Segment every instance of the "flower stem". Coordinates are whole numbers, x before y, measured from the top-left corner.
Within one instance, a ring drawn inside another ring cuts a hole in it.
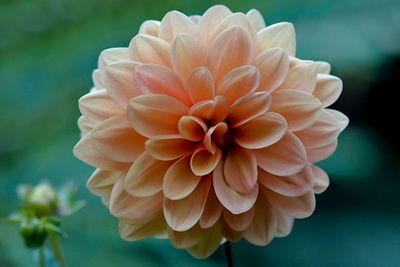
[[[46,267],[46,261],[44,248],[43,244],[39,249],[39,266],[42,267]]]
[[[231,244],[228,240],[226,243],[225,241],[225,250],[226,254],[227,262],[228,267],[234,267],[233,260],[232,249]]]

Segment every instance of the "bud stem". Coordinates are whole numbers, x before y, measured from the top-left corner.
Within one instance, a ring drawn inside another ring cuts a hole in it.
[[[43,244],[41,247],[40,245],[39,252],[39,266],[42,267],[46,267],[46,261],[44,248]]]

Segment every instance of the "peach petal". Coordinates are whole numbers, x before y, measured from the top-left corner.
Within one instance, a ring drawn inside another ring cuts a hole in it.
[[[164,135],[160,136],[153,137],[146,141],[145,146],[147,152],[153,157],[160,160],[172,160],[177,159],[185,155],[193,152],[196,148],[197,144],[188,140],[184,139],[179,135]]]
[[[231,188],[240,194],[248,194],[254,188],[257,181],[257,163],[255,157],[251,151],[242,148],[238,146],[229,149],[224,165],[224,175],[227,186]]]
[[[164,203],[163,208],[165,217],[168,224],[173,230],[178,231],[185,231],[189,229],[195,225],[199,220],[202,214],[210,187],[211,183],[211,178],[204,177],[200,182],[196,188],[190,195],[185,198],[177,200],[172,200],[168,198],[164,198]]]
[[[160,21],[152,20],[145,20],[141,25],[139,29],[139,34],[152,35],[150,36],[158,37],[158,33],[160,25]]]
[[[98,67],[100,71],[100,72],[103,76],[106,72],[106,67],[111,64],[119,61],[123,61],[130,60],[129,52],[128,48],[116,47],[118,48],[110,48],[102,51],[99,57],[98,63]]]
[[[312,149],[306,149],[307,153],[307,160],[312,163],[318,162],[323,160],[327,158],[333,154],[337,148],[338,142],[337,140],[336,140],[331,143],[320,147],[310,148]]]
[[[229,212],[228,210],[224,209],[223,212],[224,219],[231,229],[232,229],[239,232],[245,230],[251,223],[254,217],[255,211],[254,205],[249,211],[239,214],[236,215]]]
[[[336,140],[340,132],[340,125],[336,120],[329,112],[324,109],[320,112],[320,116],[315,122],[315,123],[308,127],[302,130],[295,132],[296,135],[307,149],[311,148],[320,147],[331,143]]]
[[[192,116],[182,116],[179,120],[178,124],[178,128],[179,132],[184,138],[189,140],[192,141],[199,141],[203,140],[203,138],[207,130],[207,125],[200,119],[196,117]]]
[[[282,23],[277,23],[269,26],[265,28],[257,33],[259,41],[259,44],[261,51],[270,50],[268,49],[279,47],[277,48],[282,48],[291,56],[295,56],[296,44],[296,40],[294,26],[290,23],[284,22],[280,22]]]
[[[93,140],[93,143],[97,150],[112,160],[120,162],[133,162],[144,150],[144,144],[147,139],[136,132],[131,126],[124,113],[110,118],[104,121],[94,128],[90,134]]]
[[[140,94],[136,87],[134,82],[133,75],[135,69],[140,63],[132,61],[121,61],[111,64],[109,64],[106,69],[106,73],[105,77],[106,79],[107,89],[112,99],[122,107],[126,108],[130,100]]]
[[[296,58],[290,58],[290,64],[288,73],[284,82],[280,85],[278,89],[292,89],[301,90],[312,94],[315,89],[317,82],[317,67],[314,61],[306,60],[300,60]]]
[[[217,29],[217,25],[218,25],[227,17],[232,13],[226,6],[222,5],[215,5],[207,10],[203,15],[200,20],[198,24],[198,28],[200,32],[202,39],[206,46],[209,46],[213,40],[214,34]]]
[[[314,185],[313,187],[314,193],[318,194],[322,193],[326,190],[330,183],[329,178],[325,171],[318,167],[314,165],[311,165],[312,170],[314,174]]]
[[[151,196],[161,191],[163,183],[164,176],[166,172],[172,163],[170,162],[157,160],[150,156],[147,152],[143,152],[136,160],[128,172],[125,179],[125,190],[130,194],[135,197],[146,197]]]
[[[203,230],[203,233],[201,238],[199,242],[195,245],[189,248],[188,247],[188,252],[193,256],[200,259],[206,258],[210,256],[213,252],[217,250],[217,249],[221,243],[223,237],[221,233],[220,226],[217,222],[213,227]]]
[[[266,147],[271,145],[279,141],[285,134],[288,127],[286,121],[284,117],[277,113],[272,112],[268,112],[249,121],[238,127],[234,131],[234,136],[236,143],[245,148],[250,149],[258,149]]]
[[[161,212],[156,218],[150,221],[143,224],[133,224],[125,220],[121,220],[119,223],[119,231],[121,238],[127,241],[135,241],[154,236],[162,233],[166,231],[167,227],[166,228],[166,223]]]
[[[214,81],[212,75],[208,69],[204,67],[199,67],[195,69],[190,75],[187,83],[190,97],[194,103],[196,103],[205,100],[212,100],[215,96],[215,92]]]
[[[301,142],[294,134],[290,132],[286,132],[286,134],[276,143],[268,147],[262,149],[252,150],[255,156],[259,167],[270,173],[280,176],[289,176],[299,172],[303,169],[306,163],[306,153],[304,147]]]
[[[179,100],[183,103],[187,105],[191,105],[191,101],[185,88],[181,80],[177,74],[170,69],[159,65],[151,64],[143,64],[135,68],[134,77],[135,83],[138,90],[143,94],[163,94],[171,96]]]
[[[272,104],[269,110],[281,114],[286,120],[288,124],[288,131],[298,131],[303,129],[311,125],[316,121],[320,114],[322,107],[320,101],[312,95],[303,91],[288,89],[276,91],[272,93]]]
[[[250,64],[252,60],[254,52],[254,46],[250,34],[242,27],[235,26],[226,30],[219,35],[217,37],[212,43],[208,54],[207,65],[213,75],[216,84],[217,86],[224,76],[232,70],[241,66]]]
[[[157,64],[162,65],[167,67],[171,67],[170,52],[170,44],[159,38],[150,35],[142,34],[137,34],[131,41],[129,45],[129,49],[130,57],[135,61],[147,64]]]
[[[217,28],[213,38],[214,39],[220,34],[226,30],[230,28],[235,26],[237,27],[241,27],[247,31],[250,35],[254,43],[257,41],[257,34],[255,29],[254,26],[250,20],[245,14],[238,12],[239,13],[234,13],[225,18]]]
[[[294,222],[294,218],[290,216],[288,216],[278,210],[275,209],[275,212],[277,220],[277,230],[275,236],[278,237],[286,237],[291,231],[293,227]]]
[[[192,20],[182,13],[178,11],[169,11],[164,17],[161,22],[159,30],[159,37],[164,40],[170,43],[178,34],[185,33],[190,34],[196,36],[200,36],[196,26]]]
[[[177,200],[182,199],[186,197],[192,193],[198,185],[202,177],[195,175],[192,171],[190,167],[190,162],[191,156],[189,155],[180,159],[170,166],[165,174],[163,184],[163,191],[166,198],[173,200]]]
[[[199,224],[201,228],[209,228],[213,226],[217,222],[221,215],[222,211],[223,208],[216,195],[213,186],[211,186],[207,199],[202,215],[200,219]]]
[[[282,84],[286,78],[289,70],[289,59],[288,55],[284,49],[280,48],[273,48],[263,52],[257,56],[253,64],[256,68],[257,67],[260,73],[260,82],[257,91],[272,92]]]
[[[104,81],[103,76],[100,70],[99,69],[95,69],[92,73],[92,78],[95,88],[100,89],[104,89],[106,87]]]
[[[192,21],[193,23],[197,25],[199,22],[201,18],[201,16],[199,15],[190,15],[189,17]]]
[[[130,101],[127,111],[129,121],[134,129],[143,136],[150,137],[169,134],[178,134],[178,129],[177,125],[180,118],[188,113],[188,108],[175,98],[165,95],[159,95],[151,94],[149,95],[144,95],[136,97]]]
[[[116,103],[112,99],[109,95],[106,89],[101,89],[99,90],[95,90],[85,95],[79,99],[79,108],[82,114],[89,120],[93,122],[98,122],[103,121],[115,115],[124,113],[124,110]]]
[[[202,229],[197,225],[194,226],[186,231],[181,232],[175,231],[171,229],[168,232],[168,236],[171,242],[174,246],[174,247],[182,249],[186,249],[193,246],[200,241],[203,233]]]
[[[323,74],[329,74],[331,70],[331,65],[327,62],[321,61],[317,61],[315,62],[317,66],[317,72]]]
[[[212,153],[204,147],[200,146],[192,155],[190,163],[191,169],[195,175],[201,176],[206,175],[212,172],[220,161],[222,154],[221,150],[219,148],[215,148],[215,152],[214,154]]]
[[[342,131],[346,128],[349,123],[349,118],[347,116],[340,112],[336,110],[330,109],[325,109],[328,113],[334,117],[339,125],[340,129],[340,131]]]
[[[246,15],[251,22],[253,24],[254,28],[257,32],[265,28],[266,26],[265,22],[263,17],[259,11],[255,9],[251,9]]]
[[[207,150],[213,154],[215,154],[217,148],[214,142],[214,139],[216,139],[219,137],[223,137],[228,131],[228,126],[225,122],[221,122],[216,125],[210,128],[207,132],[204,138],[203,142],[204,146]]]
[[[339,97],[342,91],[343,85],[342,81],[338,77],[330,75],[322,74],[318,74],[317,82],[316,87],[313,93],[315,97],[317,97],[321,102],[323,107],[325,107],[329,106],[335,102]]]
[[[109,197],[111,193],[112,188],[114,184],[117,180],[120,177],[121,173],[120,171],[113,171],[100,169],[96,169],[94,173],[92,174],[87,183],[88,188],[91,193],[100,197]]]
[[[229,110],[229,101],[225,97],[221,96],[217,96],[212,100],[205,100],[197,103],[190,108],[189,115],[191,115],[202,119],[206,122],[212,122],[213,125],[222,121],[227,117]]]
[[[175,71],[179,74],[183,81],[187,81],[189,76],[194,69],[198,67],[206,65],[207,53],[207,49],[200,39],[188,34],[179,34],[174,40],[171,45],[171,57],[172,65]]]
[[[272,206],[276,208],[286,214],[292,216],[296,218],[305,218],[310,216],[313,212],[315,208],[315,203],[316,205],[314,193],[311,191],[301,196],[295,197],[290,197],[279,194],[272,191],[264,187],[262,187],[263,192],[265,193]]]
[[[258,192],[258,184],[256,183],[252,190],[246,194],[241,194],[237,192],[226,184],[226,179],[224,176],[224,171],[223,169],[224,165],[224,161],[221,160],[217,166],[213,173],[213,183],[216,194],[219,200],[224,207],[234,214],[239,214],[250,210],[256,201]]]
[[[264,186],[277,193],[287,196],[292,197],[296,197],[304,194],[312,188],[314,176],[310,166],[306,165],[304,169],[298,173],[288,176],[283,177],[274,175],[265,171],[260,168],[258,170],[258,179]]]
[[[88,133],[95,127],[97,123],[94,122],[89,120],[85,117],[84,116],[80,116],[78,119],[78,126],[81,132],[81,137],[85,136]]]
[[[226,120],[230,127],[233,128],[237,127],[265,113],[269,108],[271,104],[272,99],[269,93],[263,92],[255,92],[257,93],[252,93],[242,97],[233,104],[230,108],[229,114]]]
[[[218,87],[216,93],[218,95],[224,96],[232,104],[241,97],[246,95],[254,91],[257,87],[259,83],[260,78],[260,74],[256,67],[248,65],[242,66],[231,71],[223,78]]]

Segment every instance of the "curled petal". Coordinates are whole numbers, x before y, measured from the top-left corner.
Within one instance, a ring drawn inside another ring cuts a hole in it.
[[[98,63],[98,67],[100,71],[100,72],[103,76],[106,72],[106,67],[111,64],[119,61],[123,61],[130,60],[129,52],[128,48],[125,48],[120,47],[116,48],[110,48],[102,51],[99,57]]]
[[[201,141],[203,138],[207,130],[207,127],[205,123],[200,119],[196,117],[192,116],[182,116],[179,120],[178,125],[178,129],[180,134],[186,139],[193,141]]]
[[[277,220],[277,230],[275,236],[280,237],[286,237],[291,231],[293,226],[294,220],[294,218],[286,215],[280,211],[275,209],[275,212]]]
[[[94,173],[92,174],[87,183],[87,186],[90,192],[100,197],[104,197],[109,198],[112,188],[114,184],[117,180],[120,177],[121,173],[120,171],[112,171],[108,170],[96,169]]]
[[[156,37],[158,36],[158,33],[160,25],[160,21],[152,20],[146,20],[148,21],[143,22],[140,27],[139,30],[139,34],[143,34],[150,35]]]
[[[317,72],[323,74],[329,74],[331,70],[331,67],[329,63],[327,62],[321,61],[317,61],[315,62],[317,66]]]
[[[130,57],[135,61],[148,64],[157,64],[162,65],[167,67],[171,67],[170,52],[170,44],[159,38],[149,35],[141,34],[137,34],[132,40],[129,45],[129,49]]]
[[[147,152],[153,157],[160,160],[172,160],[177,159],[185,155],[193,152],[197,144],[188,140],[184,139],[179,135],[166,135],[160,136],[153,137],[146,141],[145,146]]]
[[[257,33],[259,41],[259,44],[261,51],[270,50],[268,49],[279,47],[277,48],[282,48],[291,56],[295,56],[296,44],[296,40],[294,26],[290,23],[284,22],[280,22],[282,23],[277,23],[267,27]]]
[[[263,149],[253,150],[255,156],[259,167],[270,173],[280,176],[288,176],[297,173],[303,169],[306,163],[306,153],[304,147],[298,138],[291,132],[287,132],[279,141],[272,145]]]
[[[169,134],[178,134],[178,129],[177,125],[180,118],[188,113],[188,108],[175,98],[165,95],[149,94],[151,95],[144,95],[136,97],[130,101],[127,112],[129,121],[134,129],[143,136],[150,137]]]
[[[245,230],[251,223],[254,217],[255,211],[254,205],[249,211],[239,214],[236,215],[229,212],[228,210],[224,209],[223,212],[224,217],[225,221],[229,226],[232,229],[239,232]]]
[[[213,38],[218,27],[216,26],[218,25],[227,17],[232,13],[226,6],[222,5],[215,5],[207,10],[203,15],[200,20],[198,24],[198,28],[200,32],[203,42],[207,45],[205,46],[209,46],[213,40]]]
[[[202,229],[197,225],[194,226],[188,230],[184,231],[175,231],[171,229],[168,232],[168,236],[171,242],[176,248],[185,249],[186,249],[193,246],[200,241],[201,238],[203,233]]]
[[[276,112],[282,115],[286,120],[288,124],[288,130],[293,131],[298,131],[303,129],[311,125],[316,121],[319,116],[321,109],[322,109],[320,101],[312,95],[308,93],[297,90],[287,89],[273,92],[272,97],[272,104],[270,108],[270,111]]]
[[[315,61],[305,60],[300,60],[296,58],[290,58],[290,64],[288,73],[284,82],[280,85],[278,89],[292,89],[301,90],[310,93],[314,92],[317,82],[317,69]]]
[[[349,120],[347,116],[340,112],[336,110],[330,109],[325,109],[328,113],[334,117],[338,123],[340,127],[340,131],[342,131],[346,128],[349,123]]]
[[[234,131],[234,137],[236,141],[240,146],[250,149],[258,149],[266,147],[271,145],[275,143],[281,139],[286,132],[288,126],[285,119],[280,114],[272,112],[268,112],[249,121],[238,127]]]
[[[213,226],[217,222],[220,217],[223,208],[216,195],[214,189],[213,185],[210,189],[204,209],[202,215],[200,219],[199,224],[201,228],[209,228]]]
[[[170,166],[165,175],[163,183],[163,191],[166,198],[173,200],[183,199],[192,193],[198,185],[202,177],[195,175],[192,171],[190,167],[190,155],[180,159]]]
[[[191,99],[195,103],[205,100],[212,100],[215,96],[215,92],[214,81],[212,75],[208,69],[204,67],[198,67],[191,73],[188,79],[188,88]]]
[[[312,163],[318,162],[323,160],[327,158],[333,154],[337,148],[338,142],[339,141],[335,140],[331,143],[320,147],[318,147],[307,149],[307,160]]]
[[[329,106],[332,104],[338,99],[342,91],[343,85],[342,81],[338,77],[330,75],[322,74],[318,74],[318,77],[316,87],[313,93],[315,97],[317,97],[321,102],[324,108],[325,107]]]
[[[223,237],[221,233],[220,224],[216,223],[213,227],[203,230],[202,236],[199,242],[195,245],[189,248],[188,251],[191,255],[197,258],[206,258],[210,256],[219,246],[221,243]]]
[[[230,134],[228,132],[228,126],[225,122],[221,122],[216,125],[210,128],[207,132],[204,138],[203,142],[204,146],[207,150],[213,154],[217,153],[216,152],[216,146],[215,141],[217,140],[224,141],[226,134]]]
[[[217,96],[212,100],[205,100],[197,103],[190,108],[189,114],[196,117],[203,119],[203,121],[208,121],[214,124],[218,123],[222,121],[227,117],[229,110],[229,101],[225,97],[221,96]]]
[[[166,231],[167,227],[165,220],[161,212],[157,217],[150,221],[142,224],[133,224],[128,221],[130,220],[121,220],[119,223],[119,231],[121,238],[127,241],[134,241],[139,240],[157,235],[162,233]]]
[[[324,171],[320,168],[314,165],[311,166],[311,167],[314,174],[314,185],[313,187],[314,193],[318,194],[322,193],[326,190],[330,183],[329,178],[325,171]]]
[[[192,155],[190,163],[191,168],[194,174],[201,176],[206,175],[212,172],[220,161],[222,154],[221,150],[219,148],[215,148],[215,152],[214,154],[209,151],[202,146],[200,146]]]
[[[252,9],[246,14],[248,18],[251,22],[253,24],[254,28],[257,32],[265,28],[266,26],[264,19],[259,11],[255,9]]]
[[[161,22],[159,30],[159,37],[164,40],[168,42],[172,42],[177,35],[182,33],[186,33],[195,36],[199,36],[199,33],[195,24],[192,20],[182,13],[178,11],[169,11],[164,17]]]

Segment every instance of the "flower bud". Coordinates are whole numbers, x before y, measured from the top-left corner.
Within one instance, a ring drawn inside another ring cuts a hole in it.
[[[25,220],[20,224],[19,231],[23,238],[26,246],[29,248],[37,248],[42,246],[46,239],[48,235],[47,231],[41,223],[41,222],[38,218],[34,218],[31,220]]]
[[[39,217],[52,214],[57,210],[58,206],[58,199],[56,191],[48,184],[39,184],[32,189],[26,196],[26,203],[34,209],[37,216]]]

